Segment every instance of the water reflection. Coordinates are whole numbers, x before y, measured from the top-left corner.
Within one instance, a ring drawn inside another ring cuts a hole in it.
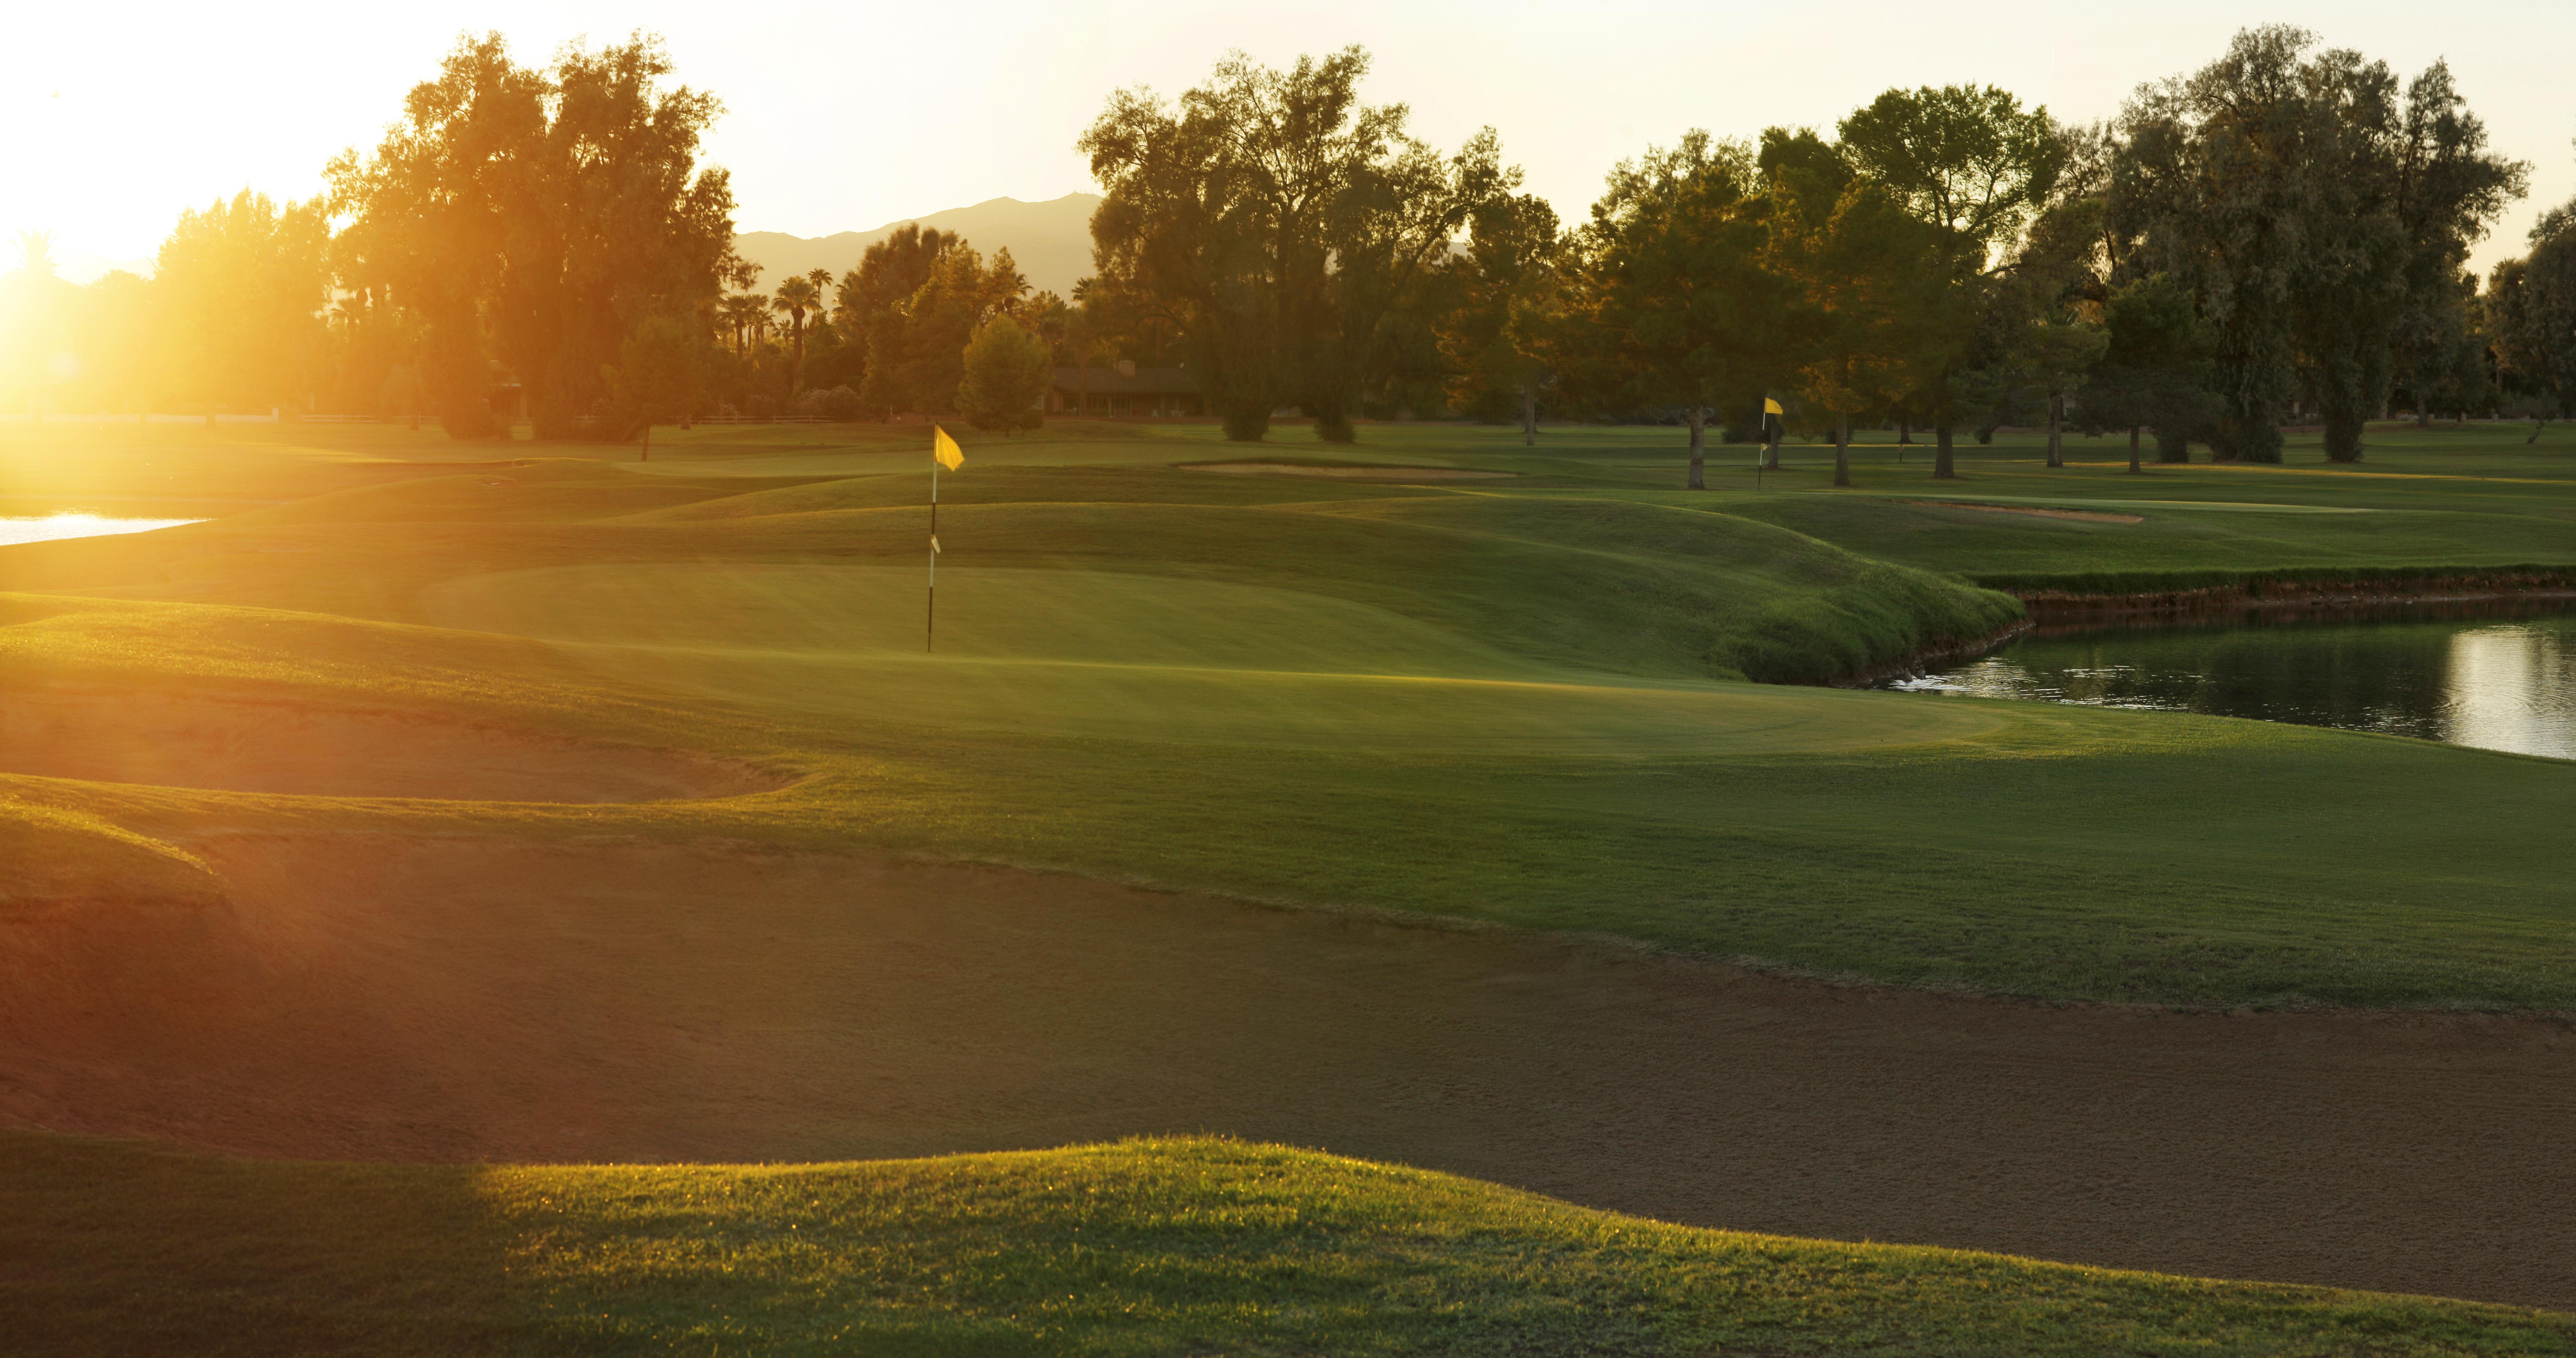
[[[67,513],[35,518],[0,518],[0,546],[63,539],[141,532],[201,521],[192,519],[157,519],[104,517],[90,514]]]
[[[2146,709],[2188,711],[2400,734],[2492,749],[2576,759],[2576,609],[2562,603],[2445,607],[2325,615],[2257,613],[2178,624],[2036,630],[1981,659],[1939,673],[1889,684],[1891,688]]]

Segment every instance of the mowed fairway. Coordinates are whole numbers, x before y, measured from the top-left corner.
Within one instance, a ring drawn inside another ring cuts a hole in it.
[[[1548,666],[1381,608],[1293,590],[1102,571],[953,567],[939,586],[938,650],[928,649],[924,572],[905,566],[655,564],[558,568],[465,577],[424,592],[424,615],[443,626],[576,643],[571,653],[607,674],[720,699],[875,723],[1139,741],[1414,753],[1590,756],[1844,749],[1974,737],[2002,725],[1999,716],[1962,705],[1815,702],[1815,695],[1740,684],[1666,683]]]
[[[153,535],[10,548],[0,586],[58,599],[4,650],[76,687],[252,674],[277,692],[312,691],[757,761],[801,782],[765,797],[584,812],[578,825],[1017,863],[1179,888],[1592,932],[1811,971],[2065,999],[2554,1008],[2576,1004],[2576,907],[2564,885],[2576,768],[2416,742],[2245,722],[1742,682],[1841,673],[2010,622],[2011,601],[1750,517],[1867,511],[2009,540],[2080,572],[2138,525],[1982,513],[1798,488],[1694,496],[1651,487],[1654,430],[1580,434],[1532,455],[1490,430],[1378,430],[1395,462],[1514,471],[1464,488],[1192,473],[1223,450],[1203,428],[1082,426],[1023,440],[981,440],[943,505],[946,648],[919,650],[928,515],[917,434],[697,431],[644,464],[541,460],[348,490]],[[2510,511],[2450,496],[2476,478],[2370,470],[2368,486],[2421,486],[2460,561],[2481,560],[2499,526],[2576,533],[2576,490],[2527,474]],[[2195,522],[2297,565],[2362,514],[2250,513],[2233,508]],[[2333,474],[2190,467],[2152,477],[2185,493],[2347,495]],[[537,806],[366,813],[533,831],[577,822]],[[2566,455],[2478,446],[2480,472],[2555,470]],[[2137,483],[2110,469],[2071,469],[2055,486],[2136,501]],[[2041,480],[2002,448],[1958,485]],[[1864,480],[1924,492],[1880,450],[1864,452]],[[87,806],[104,794],[51,787],[46,799]],[[804,464],[808,478],[720,475]],[[2440,563],[2417,534],[2394,557]]]
[[[2542,463],[2507,503],[2434,471],[2403,510],[2312,469],[2163,471],[2158,495],[2101,466],[2044,479],[2010,446],[1967,468],[1998,499],[2117,500],[2136,524],[1905,504],[1930,484],[1865,448],[1860,493],[1826,494],[1813,467],[1695,497],[1672,489],[1670,431],[1569,431],[1534,453],[1484,429],[1370,429],[1358,461],[1511,472],[1454,484],[1193,472],[1229,452],[1202,428],[1085,426],[971,444],[965,472],[942,480],[938,648],[924,653],[925,477],[916,430],[704,430],[660,440],[651,464],[512,459],[393,430],[283,431],[262,443],[17,448],[59,482],[76,453],[104,486],[175,464],[169,497],[253,472],[277,503],[164,533],[0,549],[0,681],[25,700],[0,725],[0,845],[48,869],[9,886],[0,1116],[20,1125],[157,1136],[255,1154],[408,1159],[840,1159],[1217,1130],[1405,1160],[1691,1223],[1994,1248],[2093,1262],[2576,1305],[2553,1149],[2569,1114],[2559,1012],[2576,1007],[2576,900],[2566,888],[2576,766],[2388,738],[2224,720],[1796,686],[2009,626],[2018,607],[1966,580],[1988,556],[2021,573],[2307,566],[2366,554],[2352,524],[2404,517],[2381,565],[2576,564],[2576,488]],[[457,1305],[473,1333],[615,1346],[748,1298],[728,1260],[760,1243],[669,1245],[650,1193],[706,1191],[675,1178],[570,1219],[426,1213],[461,1286],[492,1239],[547,1281]],[[777,1324],[949,1351],[1233,1344],[1170,1289],[1139,1294],[1161,1329],[1044,1310],[973,1282],[927,1318],[757,1303]],[[1518,1253],[1464,1303],[1522,1319],[1381,1346],[1577,1338],[1612,1352],[1725,1341],[1793,1351],[1903,1350],[1925,1318],[1879,1299],[1745,1329],[1583,1330]],[[2208,1316],[2123,1301],[2106,1329],[2023,1313],[1964,1352],[2368,1347],[2319,1311]],[[2562,1326],[2371,1301],[2358,1325],[2407,1327],[2406,1351],[2563,1345]],[[0,1282],[98,1305],[61,1237],[43,1237]],[[670,1300],[592,1310],[592,1292],[669,1250]],[[1668,1304],[1631,1250],[1580,1306]],[[67,1204],[55,1150],[21,1141],[29,1203]],[[133,1159],[102,1165],[101,1206],[169,1167]],[[831,1287],[896,1287],[912,1265],[881,1255]],[[1424,1247],[1443,1260],[1500,1258],[1480,1227]],[[2499,473],[2541,456],[2477,445],[2458,455]],[[96,744],[118,722],[152,734],[109,761]],[[2025,1001],[2188,1005],[2186,1016]],[[1291,431],[1263,460],[1326,456]],[[1286,1278],[1265,1237],[1242,1266]],[[2326,1005],[2410,1011],[2218,1014]],[[1322,1318],[1313,1342],[1367,1349]]]

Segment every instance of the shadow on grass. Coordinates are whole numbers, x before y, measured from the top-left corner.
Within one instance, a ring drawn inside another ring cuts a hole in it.
[[[139,1145],[28,1133],[0,1133],[0,1348],[14,1355],[476,1354],[523,1348],[534,1327],[513,1318],[508,1274],[513,1235],[480,1187],[485,1171],[471,1166],[296,1164],[224,1159]]]

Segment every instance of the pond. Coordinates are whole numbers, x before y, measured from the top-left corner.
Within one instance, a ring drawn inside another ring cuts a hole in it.
[[[107,517],[81,513],[62,513],[43,517],[19,518],[0,517],[0,546],[74,538],[142,532],[201,521],[193,519],[155,519]]]
[[[2576,759],[2576,602],[2561,601],[2324,611],[2259,610],[2188,621],[2035,628],[1991,653],[1882,686],[1895,689],[2223,715],[2414,736],[2467,746]]]

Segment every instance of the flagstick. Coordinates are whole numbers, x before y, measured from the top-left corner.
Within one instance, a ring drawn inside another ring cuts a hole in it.
[[[930,505],[931,516],[928,585],[926,592],[925,654],[933,653],[935,646],[935,571],[938,552],[936,533],[937,481],[939,466],[936,456],[934,457]]]

